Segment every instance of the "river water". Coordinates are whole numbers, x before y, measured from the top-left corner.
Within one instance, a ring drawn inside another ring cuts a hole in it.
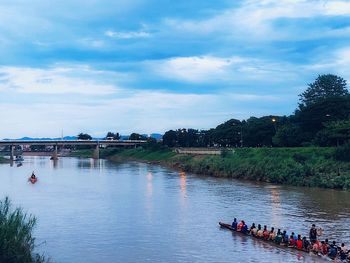
[[[253,222],[272,226],[306,235],[312,222],[324,228],[324,236],[350,244],[349,226],[350,222],[350,192],[278,186],[267,184],[258,184],[233,180],[203,177],[181,173],[157,166],[138,163],[117,164],[104,160],[95,161],[90,159],[62,158],[55,164],[46,157],[26,157],[21,167],[0,164],[0,197],[9,196],[15,205],[20,205],[26,211],[35,215],[39,219],[35,233],[37,239],[38,251],[50,257],[53,262],[71,263],[108,262],[274,262],[317,262],[318,258],[269,245],[253,239],[233,234],[229,231],[219,228],[218,221],[231,222],[234,217],[245,220],[249,224]],[[26,181],[33,169],[40,179],[34,186]]]

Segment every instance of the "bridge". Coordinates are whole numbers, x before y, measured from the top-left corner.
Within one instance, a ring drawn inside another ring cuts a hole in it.
[[[58,160],[58,147],[61,146],[83,146],[81,145],[90,146],[95,146],[93,157],[95,159],[99,159],[99,152],[101,145],[107,146],[124,147],[136,147],[142,145],[148,141],[142,140],[0,140],[0,146],[10,146],[10,160],[14,160],[14,151],[16,146],[21,146],[25,145],[30,146],[35,145],[54,146],[54,150],[51,158],[54,160]]]

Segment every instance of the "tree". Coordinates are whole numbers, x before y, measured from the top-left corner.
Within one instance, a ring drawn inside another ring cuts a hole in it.
[[[282,126],[277,129],[277,131],[275,135],[272,139],[274,145],[284,147],[295,147],[300,146],[304,139],[303,134],[301,129],[298,125],[291,123]]]
[[[345,96],[341,97],[330,97],[325,99],[321,99],[314,103],[308,106],[303,107],[295,112],[295,122],[299,124],[303,131],[305,135],[305,140],[310,141],[313,139],[317,132],[321,130],[325,127],[324,124],[331,121],[338,121],[348,119],[350,115],[350,96]]]
[[[312,83],[308,84],[308,89],[299,95],[300,99],[300,103],[299,105],[300,109],[311,105],[316,103],[320,100],[323,100],[332,97],[341,97],[349,95],[347,88],[346,80],[338,76],[330,74],[323,75],[319,75],[317,79]]]
[[[80,140],[92,140],[92,138],[89,134],[83,133],[81,133],[77,135],[79,141]]]
[[[137,133],[133,133],[129,136],[129,140],[147,140],[147,137],[143,135]]]
[[[172,130],[170,130],[166,132],[165,133],[163,136],[163,145],[165,145],[169,147],[175,147],[177,143],[177,135],[176,131]]]
[[[350,120],[343,120],[341,121],[337,121],[329,122],[324,124],[325,128],[317,133],[315,139],[315,143],[319,145],[320,146],[337,146],[345,143],[349,141],[350,139]]]
[[[109,132],[108,132],[105,138],[106,140],[110,139],[115,140],[119,140],[120,136],[118,132],[117,133]]]
[[[258,147],[265,146],[272,146],[272,137],[274,136],[282,118],[283,117],[264,116],[259,118],[253,117],[249,118],[244,126],[243,132],[244,142],[244,146]]]

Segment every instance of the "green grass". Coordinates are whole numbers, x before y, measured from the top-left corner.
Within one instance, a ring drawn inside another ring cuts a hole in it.
[[[32,235],[32,231],[36,224],[36,218],[23,212],[21,208],[12,209],[10,200],[6,197],[4,200],[0,201],[0,262],[13,263],[36,263],[47,262],[44,257],[34,252],[35,246],[35,239]]]

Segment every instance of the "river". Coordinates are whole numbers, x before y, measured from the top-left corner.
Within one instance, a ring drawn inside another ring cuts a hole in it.
[[[0,164],[0,197],[9,196],[15,205],[19,205],[26,211],[35,215],[39,219],[35,233],[37,239],[38,251],[50,257],[53,262],[69,263],[110,262],[279,262],[317,262],[318,258],[269,245],[253,239],[233,234],[229,231],[219,228],[218,221],[231,223],[233,217],[245,220],[248,224],[252,222],[273,226],[306,235],[312,223],[324,227],[324,236],[350,244],[349,226],[350,222],[350,192],[259,184],[234,180],[205,177],[181,173],[157,166],[140,163],[130,163],[118,164],[103,160],[95,161],[91,159],[62,158],[55,164],[46,157],[26,157],[21,167]],[[26,181],[33,170],[40,180],[33,185]]]

